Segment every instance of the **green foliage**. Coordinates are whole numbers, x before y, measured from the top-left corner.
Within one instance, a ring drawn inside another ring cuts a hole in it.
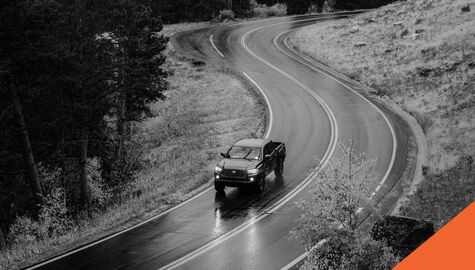
[[[234,12],[231,10],[225,9],[227,10],[223,10],[219,11],[219,15],[216,17],[216,21],[221,22],[225,21],[226,20],[234,20],[235,18]]]
[[[297,228],[297,236],[304,243],[306,247],[311,247],[326,236],[330,236],[343,230],[352,231],[356,230],[358,223],[358,209],[363,208],[370,210],[374,210],[374,203],[370,198],[376,184],[373,166],[375,161],[366,159],[364,154],[356,154],[352,144],[348,147],[340,144],[341,156],[331,160],[324,169],[320,172],[311,187],[312,197],[311,201],[300,201],[299,206],[303,211],[302,217],[299,222]]]
[[[376,269],[380,270],[387,269],[392,269],[401,259],[395,255],[392,250],[383,243],[372,239],[360,234],[352,234],[341,232],[337,235],[329,238],[323,241],[316,247],[310,250],[308,257],[300,269],[305,270],[356,269]]]
[[[25,223],[34,233],[17,231],[21,228],[15,224],[12,233],[28,240],[32,234],[37,240],[63,231],[59,223],[66,218],[61,216],[67,212],[68,218],[74,218],[100,210],[111,204],[113,196],[123,193],[126,185],[134,180],[135,173],[140,168],[139,155],[133,125],[152,115],[148,104],[164,98],[163,91],[168,87],[165,78],[167,74],[161,67],[165,60],[163,53],[168,39],[158,33],[162,30],[162,24],[152,9],[141,0],[126,0],[107,2],[96,0],[77,1],[73,4],[67,0],[47,0],[29,1],[23,0],[0,3],[0,72],[10,74],[19,97],[35,159],[40,165],[40,180],[45,192],[45,204],[38,208],[31,198],[29,183],[25,180],[24,167],[12,105],[10,98],[0,99],[0,186],[2,223],[0,228],[4,231],[17,220],[16,224]],[[60,215],[56,206],[63,207],[66,212]],[[2,86],[0,94],[8,97]],[[59,196],[62,200],[59,206]]]
[[[114,76],[110,78],[115,92],[111,95],[112,107],[108,114],[115,120],[115,129],[109,137],[108,141],[100,155],[103,166],[102,174],[114,195],[119,195],[134,178],[134,174],[140,168],[137,158],[140,154],[136,149],[140,149],[132,136],[134,132],[134,124],[152,116],[148,104],[165,98],[163,92],[167,87],[167,83],[164,79],[168,74],[161,67],[166,59],[162,53],[169,39],[158,33],[162,30],[161,20],[153,16],[153,9],[137,1],[124,0],[114,2],[110,8],[107,24],[108,34],[103,38],[114,44],[112,53],[115,60],[111,68]]]
[[[325,0],[322,6],[322,12],[325,13],[329,13],[333,11],[336,3],[338,1],[334,0]]]
[[[341,10],[347,10],[369,8],[375,8],[396,1],[392,0],[297,0],[286,0],[282,1],[272,0],[257,0],[258,3],[266,5],[271,6],[277,3],[282,3],[286,5],[288,9],[288,14],[303,14],[310,11],[319,12],[323,11],[328,13],[334,9]],[[257,2],[253,0],[251,4]]]
[[[287,13],[287,5],[282,3],[277,3],[271,6],[268,6],[264,4],[256,4],[253,8],[253,14],[261,18],[264,18],[276,16],[285,16]]]
[[[58,188],[52,191],[44,200],[45,203],[41,206],[38,219],[33,219],[27,216],[22,216],[17,218],[10,228],[10,231],[8,235],[8,242],[12,245],[24,246],[35,242],[40,241],[63,234],[71,225],[71,220],[68,216],[68,211],[66,207],[65,198],[63,190]]]
[[[389,269],[398,260],[385,245],[370,238],[368,232],[359,230],[360,214],[362,209],[376,215],[375,204],[371,199],[376,181],[373,167],[375,162],[366,158],[364,154],[356,154],[352,141],[349,148],[340,144],[340,152],[338,158],[332,158],[324,169],[320,172],[312,185],[311,192],[312,196],[310,201],[299,201],[299,207],[303,212],[299,221],[293,232],[296,237],[303,243],[310,254],[301,269],[353,269],[358,265],[365,269]],[[361,266],[365,263],[366,267]]]
[[[8,236],[8,241],[13,245],[25,245],[32,242],[36,241],[41,238],[39,226],[38,222],[26,216],[18,217],[11,227]]]
[[[115,85],[118,89],[118,94],[126,97],[126,121],[137,121],[143,118],[143,114],[150,115],[148,104],[157,100],[165,98],[162,92],[168,86],[165,80],[166,74],[161,67],[165,60],[165,58],[162,52],[166,47],[168,39],[159,33],[162,29],[162,25],[160,20],[154,16],[151,8],[144,5],[137,1],[127,0],[118,1],[111,7],[108,25],[111,35],[111,40],[117,48],[114,52],[116,61],[114,66],[117,73]]]
[[[161,17],[165,23],[170,23],[198,21],[208,21],[216,18],[221,10],[230,10],[238,17],[244,17],[248,15],[249,7],[249,0],[235,0],[231,1],[225,0],[208,0],[204,1],[200,0],[163,0],[159,1],[154,1],[153,4],[154,8],[158,11]]]
[[[111,204],[111,198],[113,194],[110,189],[108,189],[106,185],[106,181],[102,178],[101,169],[101,165],[97,157],[92,159],[88,160],[87,169],[89,180],[88,185],[90,192],[90,203],[92,208],[98,210],[103,210],[106,206]]]

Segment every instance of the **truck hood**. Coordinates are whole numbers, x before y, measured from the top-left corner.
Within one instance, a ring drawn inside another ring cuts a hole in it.
[[[243,169],[241,170],[254,169],[258,165],[260,161],[258,160],[235,159],[234,159],[224,159],[218,163],[218,167],[223,167],[229,169]]]

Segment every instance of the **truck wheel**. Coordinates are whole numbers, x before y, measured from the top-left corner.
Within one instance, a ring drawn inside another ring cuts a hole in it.
[[[225,188],[225,186],[221,184],[215,182],[214,184],[215,190],[219,193],[223,193]]]
[[[281,178],[283,176],[284,164],[283,160],[279,160],[275,169],[274,172],[276,176],[276,177]]]
[[[264,191],[265,187],[265,177],[263,176],[264,177],[260,177],[256,184],[255,188],[256,190],[256,192],[261,193]]]

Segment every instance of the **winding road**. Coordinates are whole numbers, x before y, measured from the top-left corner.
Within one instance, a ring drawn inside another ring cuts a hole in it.
[[[352,140],[356,150],[376,159],[377,188],[372,196],[386,212],[395,200],[399,186],[398,181],[406,165],[407,127],[401,119],[365,93],[360,85],[334,74],[319,64],[303,56],[288,46],[287,37],[293,29],[327,19],[351,15],[347,13],[338,15],[310,15],[279,18],[192,30],[175,34],[170,40],[177,51],[188,56],[201,59],[210,64],[229,65],[243,76],[252,87],[261,94],[268,107],[268,121],[265,136],[287,144],[287,153],[283,183],[275,182],[272,177],[268,178],[265,192],[259,196],[238,188],[226,188],[226,195],[217,195],[213,188],[208,188],[189,200],[141,224],[33,266],[29,269],[269,269],[287,269],[294,266],[302,257],[305,249],[289,234],[301,215],[295,202],[309,197],[308,187],[317,172],[333,156],[339,155],[338,142],[347,143]]]

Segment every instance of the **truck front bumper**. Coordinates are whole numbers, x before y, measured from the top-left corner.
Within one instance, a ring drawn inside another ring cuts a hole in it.
[[[249,175],[244,178],[231,178],[225,177],[221,175],[218,173],[214,173],[214,181],[219,184],[226,186],[233,187],[238,187],[255,185],[256,181],[257,180],[259,176],[257,175],[249,176]]]

